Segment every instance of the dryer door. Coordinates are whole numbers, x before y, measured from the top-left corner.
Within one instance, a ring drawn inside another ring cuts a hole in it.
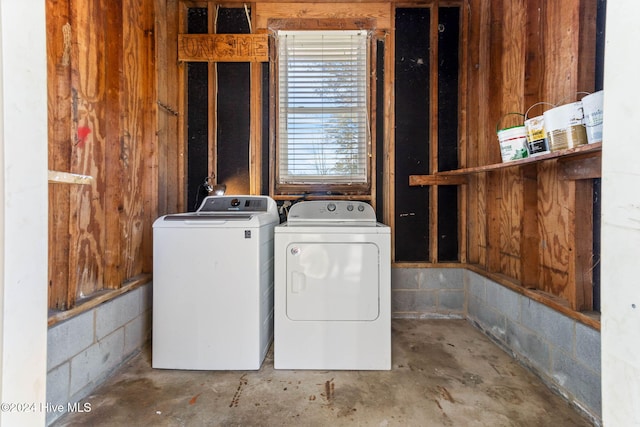
[[[377,244],[365,242],[335,243],[301,242],[289,244],[286,251],[287,275],[286,314],[289,319],[303,321],[315,320],[358,321],[374,321],[379,315],[379,260],[380,252]]]

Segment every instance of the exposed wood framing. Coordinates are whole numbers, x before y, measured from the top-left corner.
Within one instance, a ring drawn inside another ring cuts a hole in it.
[[[263,122],[262,111],[262,107],[263,101],[262,96],[263,92],[262,81],[262,64],[253,62],[250,67],[251,83],[250,95],[251,99],[250,110],[251,121],[249,154],[250,176],[250,194],[260,194],[261,190],[262,176],[263,168],[269,165],[262,165],[262,152],[263,148],[262,137],[262,126]],[[268,60],[268,48],[269,40],[264,33],[265,39],[267,62]],[[255,25],[256,18],[252,15],[252,29]]]
[[[218,123],[216,119],[218,114],[218,99],[217,95],[218,91],[218,71],[217,62],[210,60],[207,66],[208,70],[208,94],[209,104],[207,120],[208,126],[208,166],[208,176],[213,178],[213,183],[218,183],[218,171],[217,167],[218,161],[218,154],[217,150],[218,138]],[[217,33],[217,5],[213,3],[207,3],[208,32],[213,33]],[[186,32],[188,22],[184,21],[183,26],[180,31]],[[185,153],[187,153],[187,146],[185,145]],[[180,53],[178,53],[178,58],[180,61]],[[210,36],[210,34],[204,36]],[[185,96],[185,102],[187,101]]]
[[[393,202],[395,199],[395,170],[394,166],[395,162],[395,117],[393,113],[395,102],[394,80],[395,66],[395,29],[393,28],[386,33],[385,40],[385,53],[384,98],[385,102],[383,115],[384,125],[384,141],[383,141],[385,157],[382,162],[383,166],[383,194],[385,198],[383,202],[383,216],[382,221],[394,228],[394,213]],[[395,245],[395,239],[391,239],[391,245],[392,261],[394,261]]]
[[[377,2],[351,3],[329,2],[256,2],[256,25],[258,29],[270,28],[269,20],[285,19],[324,20],[328,19],[349,20],[375,20],[377,29],[388,29],[392,28],[391,2]],[[317,25],[327,27],[318,21]]]
[[[50,186],[49,306],[53,309],[65,310],[73,307],[77,299],[106,289],[119,288],[126,279],[151,270],[151,225],[158,204],[156,195],[155,114],[153,35],[153,5],[145,0],[125,0],[112,2],[67,0],[47,3],[47,17],[49,80],[49,118],[50,135],[49,165],[52,170],[93,177],[88,185],[72,186]]]
[[[48,164],[50,170],[69,172],[71,164],[72,133],[71,68],[72,28],[70,22],[70,5],[68,0],[54,2],[46,2],[47,28],[47,63],[49,150]],[[48,284],[49,292],[48,303],[50,307],[66,308],[75,295],[75,285],[69,283],[70,242],[69,237],[70,199],[71,186],[49,185],[49,219],[48,226],[49,230],[48,243],[49,247]]]
[[[531,163],[520,168],[520,172],[522,176],[523,196],[522,200],[523,204],[522,210],[524,214],[521,217],[521,229],[520,252],[521,256],[520,271],[521,282],[524,287],[530,289],[536,289],[539,285],[539,252],[540,240],[538,226],[537,203],[538,205],[537,180],[537,163]]]
[[[49,138],[49,170],[92,177],[86,185],[49,185],[49,306],[54,309],[70,309],[78,298],[120,288],[130,280],[151,273],[153,220],[161,214],[185,210],[186,143],[185,60],[267,60],[265,52],[211,57],[212,47],[195,56],[185,49],[178,49],[179,40],[195,40],[184,35],[187,7],[217,7],[214,1],[185,2],[178,0],[47,0],[47,27]],[[600,144],[502,166],[495,130],[497,121],[507,112],[522,112],[538,101],[557,103],[594,89],[595,24],[596,2],[585,0],[546,2],[542,0],[486,0],[414,2],[415,7],[462,4],[462,30],[460,120],[460,171],[437,172],[437,149],[430,155],[431,176],[412,176],[408,185],[460,185],[460,259],[476,270],[498,278],[564,310],[589,310],[591,306],[591,179],[600,176]],[[385,35],[384,112],[384,141],[373,141],[384,146],[382,187],[384,214],[381,220],[394,227],[395,150],[394,83],[394,1],[324,2],[284,2],[269,0],[251,4],[253,33],[241,37],[264,48],[269,39],[261,30],[289,27],[324,28],[347,22],[356,27],[374,28]],[[250,192],[260,193],[263,168],[274,172],[274,132],[270,132],[270,164],[262,165],[261,68],[259,62],[251,66]],[[215,136],[211,136],[210,173],[215,174]],[[275,129],[274,94],[271,90],[269,129]],[[215,99],[215,63],[210,64],[211,98]],[[215,135],[215,105],[209,118],[211,135]],[[431,206],[437,212],[437,192],[432,192]],[[437,246],[431,246],[431,265],[435,265]],[[432,13],[432,27],[437,30],[437,13]],[[204,36],[209,44],[218,39],[211,34]],[[276,74],[272,56],[270,63],[272,79]]]
[[[481,28],[488,25],[487,31],[476,35],[473,23],[471,29],[469,94],[475,101],[469,103],[483,121],[471,114],[466,173],[473,173],[469,177],[468,207],[471,224],[468,237],[469,260],[483,266],[487,271],[508,276],[525,288],[535,288],[565,300],[573,310],[589,310],[591,302],[585,295],[590,293],[590,269],[583,265],[591,252],[590,246],[591,196],[589,179],[599,176],[599,147],[578,147],[589,152],[585,157],[566,157],[552,154],[532,165],[529,160],[511,166],[508,171],[491,167],[500,163],[495,124],[502,115],[508,112],[525,112],[528,107],[540,101],[555,103],[574,100],[578,91],[593,91],[593,55],[595,51],[595,2],[572,0],[561,5],[539,0],[526,0],[515,2],[496,0],[485,2],[471,0],[472,20]],[[569,212],[581,212],[586,221],[580,223],[580,237],[574,229],[579,219]],[[575,257],[576,251],[581,254],[579,259]]]
[[[54,171],[48,170],[48,183],[73,184],[90,185],[93,179],[93,177],[85,175],[76,174],[67,172]]]
[[[181,102],[182,77],[177,66],[177,50],[172,48],[177,37],[178,29],[178,0],[155,0],[156,9],[155,44],[155,50],[158,69],[164,71],[156,74],[157,89],[157,103],[159,107],[157,117],[157,141],[158,145],[156,165],[157,169],[158,185],[157,194],[159,215],[183,211],[183,193],[180,183],[184,174],[184,159],[181,134],[179,130],[184,116],[184,107]]]
[[[458,157],[459,167],[464,168],[467,164],[468,145],[470,144],[468,137],[468,123],[469,71],[472,67],[469,64],[470,51],[466,48],[469,44],[470,20],[471,19],[470,12],[467,2],[462,2],[461,11],[460,57],[459,61],[460,65],[459,76],[460,85],[459,100],[459,146]],[[458,225],[459,247],[459,261],[465,264],[468,260],[468,226],[471,216],[468,209],[469,188],[466,184],[458,187],[458,195],[459,217]]]
[[[430,38],[431,42],[429,46],[430,82],[430,111],[426,112],[426,119],[429,123],[430,136],[429,153],[428,152],[429,169],[431,172],[438,171],[438,103],[433,101],[438,99],[438,52],[439,10],[436,3],[431,9],[430,18]],[[433,186],[429,192],[429,208],[430,212],[429,217],[429,261],[433,263],[437,262],[438,258],[438,224],[438,214],[439,210],[438,199],[438,186]]]

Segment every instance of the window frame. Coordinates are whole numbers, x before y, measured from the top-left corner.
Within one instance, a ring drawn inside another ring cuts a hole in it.
[[[303,184],[285,183],[280,183],[279,170],[279,150],[280,146],[279,135],[279,62],[277,58],[278,47],[277,40],[272,40],[271,49],[276,53],[272,62],[271,73],[275,77],[271,79],[272,87],[271,125],[273,129],[271,143],[272,161],[270,179],[271,195],[277,198],[286,198],[290,196],[306,195],[313,194],[339,196],[369,200],[373,199],[375,191],[375,154],[376,140],[374,131],[376,126],[375,97],[376,37],[372,36],[374,25],[367,25],[361,21],[330,19],[325,22],[314,20],[317,25],[309,25],[301,20],[285,20],[275,19],[269,21],[269,29],[274,35],[279,31],[322,31],[343,30],[347,29],[367,31],[368,35],[366,43],[367,54],[366,103],[367,107],[366,152],[366,183],[307,183]]]

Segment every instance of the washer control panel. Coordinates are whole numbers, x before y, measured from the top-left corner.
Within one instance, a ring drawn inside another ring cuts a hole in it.
[[[333,221],[340,222],[376,222],[375,212],[371,205],[361,201],[331,200],[329,201],[306,201],[297,203],[290,207],[287,221],[291,223],[304,222],[329,222]]]
[[[256,196],[209,196],[206,197],[197,211],[201,213],[224,212],[236,211],[241,212],[266,212],[268,208],[268,201],[266,197]]]

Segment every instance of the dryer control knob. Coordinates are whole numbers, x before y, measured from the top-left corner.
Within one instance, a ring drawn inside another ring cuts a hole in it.
[[[291,254],[295,256],[296,255],[298,255],[301,251],[299,247],[293,247],[291,250]]]
[[[336,209],[336,205],[333,203],[329,203],[327,206],[327,210],[331,212],[335,211]]]
[[[363,205],[359,205],[358,207],[358,211],[363,212],[365,208]]]
[[[352,210],[353,212],[354,206],[350,204],[348,205],[347,206],[347,210],[351,212]]]

